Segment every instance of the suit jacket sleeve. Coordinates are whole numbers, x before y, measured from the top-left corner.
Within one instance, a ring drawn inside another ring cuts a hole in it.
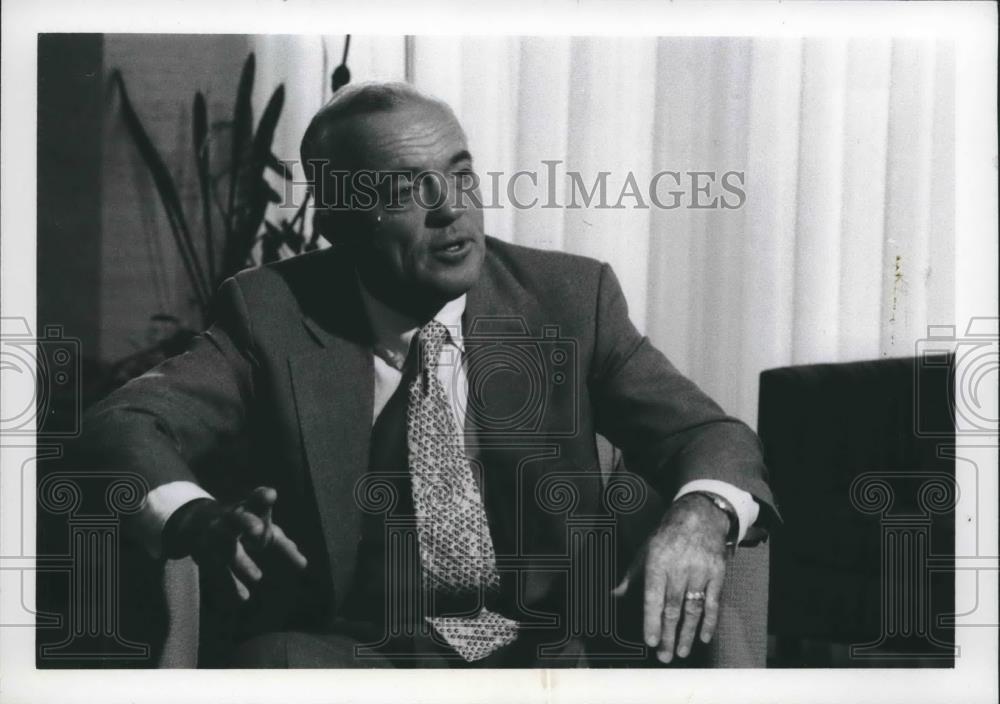
[[[616,277],[607,263],[601,270],[597,304],[595,343],[589,381],[598,431],[623,450],[628,468],[641,474],[665,498],[671,497],[686,482],[697,479],[714,479],[728,482],[751,494],[762,506],[761,518],[777,517],[759,442],[754,432],[742,422],[725,414],[718,405],[673,366],[645,337],[640,335],[628,317],[627,304]]]
[[[176,481],[198,482],[191,468],[201,460],[218,452],[237,440],[244,428],[248,405],[253,395],[253,377],[254,361],[249,318],[239,286],[233,278],[222,285],[215,302],[215,321],[209,329],[197,337],[187,351],[168,360],[117,390],[90,409],[84,418],[81,451],[88,464],[98,463],[103,468],[137,473],[146,479],[151,489]]]

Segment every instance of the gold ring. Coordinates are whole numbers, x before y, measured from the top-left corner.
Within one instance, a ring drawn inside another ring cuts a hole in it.
[[[685,595],[685,599],[692,601],[703,601],[706,597],[706,593],[703,591],[687,591]]]

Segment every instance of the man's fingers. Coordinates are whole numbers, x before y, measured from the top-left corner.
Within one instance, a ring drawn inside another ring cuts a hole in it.
[[[272,519],[272,508],[277,499],[277,491],[270,487],[257,487],[248,498],[236,506],[231,513],[232,518],[248,548],[255,554],[259,551],[273,547],[285,555],[293,565],[300,569],[305,568],[308,561],[296,545]],[[242,545],[238,545],[238,553],[242,555],[253,564]]]
[[[257,487],[248,498],[236,506],[235,511],[238,518],[246,528],[245,534],[251,538],[246,545],[253,550],[260,550],[268,547],[273,540],[272,517],[272,508],[277,499],[277,491],[270,487]]]
[[[672,579],[668,577],[665,592],[665,599],[662,603],[660,616],[661,620],[660,646],[657,655],[662,662],[668,663],[673,659],[678,624],[681,618],[686,582],[676,578]]]
[[[246,552],[241,542],[237,540],[235,553],[231,564],[231,568],[235,577],[244,582],[256,582],[260,580],[262,576],[262,572],[255,562]]]
[[[267,531],[267,525],[261,517],[249,510],[241,504],[234,507],[228,514],[230,524],[234,531],[239,536],[248,536],[254,540],[259,540],[264,536]]]
[[[275,524],[271,524],[272,536],[271,546],[283,553],[292,563],[296,567],[303,570],[308,564],[307,558],[298,550],[296,543],[286,536],[281,528]]]
[[[238,577],[230,569],[229,573],[232,580],[238,596],[241,601],[247,601],[250,597],[250,593],[248,589]]]
[[[664,603],[664,596],[667,584],[666,570],[647,559],[646,563],[644,601],[644,637],[646,644],[653,648],[659,641],[661,636],[661,619]]]
[[[678,637],[676,650],[678,657],[686,657],[690,652],[695,635],[705,607],[705,599],[699,598],[688,598],[688,594],[695,596],[700,595],[704,596],[706,588],[706,579],[703,575],[689,580],[684,599],[681,629]]]
[[[271,514],[271,510],[277,499],[277,491],[271,487],[262,486],[257,488],[241,503],[246,509],[261,517],[266,521],[270,521]]]
[[[714,634],[718,619],[719,605],[721,591],[723,579],[720,576],[709,581],[706,590],[706,596],[704,613],[701,630],[701,640],[705,643],[709,643]]]

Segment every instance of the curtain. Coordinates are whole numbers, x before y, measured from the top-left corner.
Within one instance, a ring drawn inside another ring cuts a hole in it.
[[[496,207],[485,210],[487,232],[505,241],[597,257],[612,264],[625,291],[633,321],[671,361],[731,413],[756,425],[758,373],[775,366],[911,355],[929,325],[954,324],[955,289],[954,170],[954,45],[948,41],[915,39],[504,37],[420,37],[352,37],[349,64],[353,81],[377,79],[407,80],[450,103],[465,128],[485,190],[491,187],[487,172],[503,172]],[[344,37],[268,37],[254,39],[260,65],[286,84],[288,102],[275,147],[280,158],[293,159],[308,118],[329,96],[329,74],[340,60]],[[633,196],[619,198],[631,175],[642,197],[656,173],[680,173],[681,206],[669,209]],[[571,171],[589,188],[607,171],[608,204],[625,207],[569,207],[574,191]],[[520,203],[540,198],[535,207],[513,207],[505,183],[520,170],[536,173],[537,187],[524,175],[513,195]],[[726,172],[745,196],[718,190]],[[720,195],[733,207],[691,207]],[[713,185],[707,194],[697,194],[690,180]],[[543,207],[552,188],[559,207]]]

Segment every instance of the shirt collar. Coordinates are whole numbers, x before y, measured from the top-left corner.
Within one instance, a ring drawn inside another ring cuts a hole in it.
[[[358,277],[358,283],[362,301],[375,338],[374,352],[397,370],[401,370],[407,357],[413,338],[419,330],[419,324],[412,318],[395,310],[373,296]],[[463,351],[462,336],[462,319],[466,304],[466,295],[464,294],[444,305],[433,318],[445,326],[449,333],[449,343],[455,346],[459,351]]]

